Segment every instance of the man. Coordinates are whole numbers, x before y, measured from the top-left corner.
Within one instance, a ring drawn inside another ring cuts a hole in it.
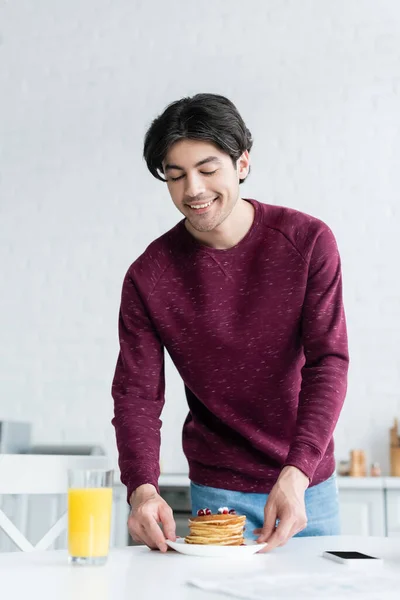
[[[285,543],[292,535],[326,535],[339,533],[338,505],[332,435],[345,397],[348,365],[347,336],[343,306],[340,260],[333,233],[322,221],[298,211],[241,198],[239,187],[250,171],[251,135],[234,105],[223,96],[202,93],[173,103],[152,123],[145,137],[144,156],[151,174],[166,183],[173,202],[184,218],[172,229],[153,242],[131,266],[124,279],[119,322],[120,351],[113,383],[114,417],[122,483],[126,484],[131,510],[128,526],[133,539],[166,552],[165,538],[175,539],[175,525],[171,509],[158,493],[161,414],[164,402],[164,348],[168,351],[184,383],[189,412],[183,427],[183,448],[189,464],[193,513],[206,506],[214,512],[225,505],[247,516],[246,536],[268,542],[267,551]]]

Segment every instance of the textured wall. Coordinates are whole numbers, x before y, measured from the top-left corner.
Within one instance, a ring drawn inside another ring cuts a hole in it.
[[[143,133],[151,120],[172,100],[203,90],[226,94],[237,104],[255,138],[252,173],[242,195],[303,210],[325,220],[335,232],[342,255],[346,305],[352,361],[347,401],[336,432],[338,459],[355,446],[367,448],[369,457],[387,465],[387,431],[395,414],[400,415],[400,310],[399,257],[400,67],[400,6],[397,0],[248,0],[150,2],[135,0],[88,0],[82,1],[18,0],[0,3],[0,418],[33,420],[35,442],[102,443],[115,454],[110,388],[118,349],[117,320],[121,282],[126,269],[147,244],[180,219],[163,184],[152,179],[141,159]],[[186,464],[180,448],[180,431],[186,409],[182,383],[169,364],[162,452],[164,471],[185,471]]]

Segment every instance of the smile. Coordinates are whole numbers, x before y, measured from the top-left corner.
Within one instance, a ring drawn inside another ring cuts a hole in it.
[[[216,200],[214,199],[206,203],[198,205],[189,205],[191,209],[196,210],[203,209],[208,207]]]

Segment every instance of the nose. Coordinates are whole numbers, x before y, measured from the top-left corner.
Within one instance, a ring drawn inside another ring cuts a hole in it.
[[[187,174],[186,181],[185,195],[189,198],[194,198],[204,193],[205,189],[204,182],[200,176],[196,174]]]

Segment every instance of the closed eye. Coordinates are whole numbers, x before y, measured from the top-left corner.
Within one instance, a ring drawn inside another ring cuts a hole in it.
[[[181,175],[177,177],[170,177],[169,180],[174,182],[179,180],[183,178],[186,175]],[[217,169],[216,170],[209,172],[199,172],[203,175],[210,176],[216,173]]]

